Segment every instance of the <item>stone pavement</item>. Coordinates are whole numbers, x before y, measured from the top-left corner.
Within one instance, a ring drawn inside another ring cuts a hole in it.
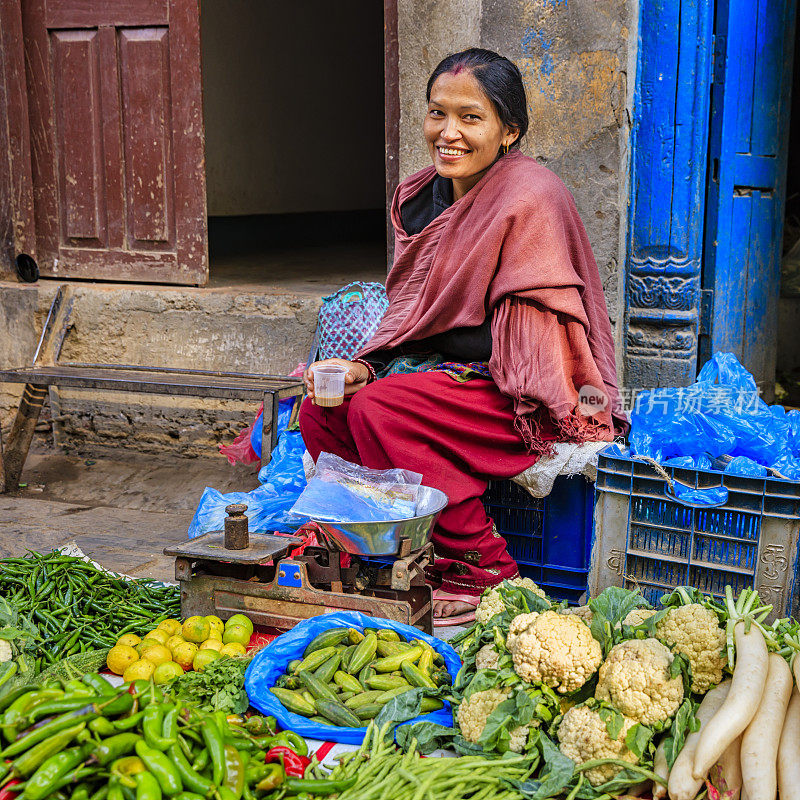
[[[163,548],[168,544],[185,540],[192,512],[157,512],[84,505],[0,494],[0,558],[24,555],[28,549],[44,552],[72,543],[76,544],[84,553],[110,570],[139,577],[174,581],[173,559],[163,556]]]
[[[126,451],[68,455],[46,448],[38,441],[26,464],[19,492],[0,495],[0,558],[23,555],[27,550],[47,551],[74,542],[84,553],[111,570],[135,576],[174,581],[173,559],[163,556],[163,548],[169,544],[185,541],[189,524],[204,488],[211,485],[222,492],[247,491],[257,486],[256,472],[259,465],[232,467],[220,456],[205,459],[147,455]]]

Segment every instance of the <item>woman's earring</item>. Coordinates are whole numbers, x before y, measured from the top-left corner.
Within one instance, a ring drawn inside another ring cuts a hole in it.
[[[501,149],[502,149],[502,152],[504,155],[508,153],[509,151],[509,146],[506,144],[504,144]]]

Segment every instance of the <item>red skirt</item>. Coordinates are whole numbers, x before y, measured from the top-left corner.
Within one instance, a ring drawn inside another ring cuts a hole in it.
[[[474,379],[461,383],[439,371],[393,375],[375,381],[345,399],[344,405],[333,408],[318,407],[307,400],[301,406],[299,420],[302,437],[315,462],[321,451],[331,452],[345,459],[374,469],[405,468],[423,474],[423,484],[439,489],[449,496],[449,503],[440,516],[432,536],[436,558],[427,579],[449,592],[475,594],[518,574],[518,567],[507,551],[505,541],[496,530],[481,501],[489,480],[513,477],[537,462],[538,456],[527,453],[524,442],[515,430],[512,400],[501,393],[491,379]],[[546,433],[543,437],[552,442],[553,434]]]

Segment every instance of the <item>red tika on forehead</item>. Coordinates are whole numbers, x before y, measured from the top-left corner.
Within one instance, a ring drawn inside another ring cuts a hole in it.
[[[456,64],[450,72],[453,75],[457,75],[466,70],[467,69],[465,65],[463,64]]]

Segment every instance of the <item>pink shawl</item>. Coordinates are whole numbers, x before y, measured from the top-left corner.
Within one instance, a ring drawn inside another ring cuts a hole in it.
[[[391,217],[395,232],[395,261],[386,281],[390,306],[375,335],[359,355],[389,349],[459,327],[480,325],[490,313],[493,348],[489,368],[499,389],[515,401],[516,428],[532,453],[548,453],[552,446],[538,436],[546,409],[558,441],[612,440],[614,433],[612,410],[619,407],[613,340],[598,268],[571,193],[554,173],[515,150],[499,159],[471,190],[416,235],[408,235],[402,228],[400,206],[436,177],[433,165],[414,174],[400,184],[392,202]],[[603,410],[593,412],[578,408],[581,387],[603,389],[609,401]]]

